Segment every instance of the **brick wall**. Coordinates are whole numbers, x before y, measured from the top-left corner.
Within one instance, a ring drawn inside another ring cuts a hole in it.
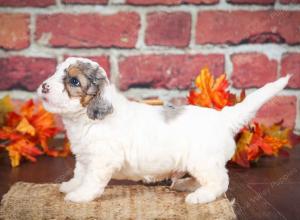
[[[166,101],[178,97],[185,97],[192,81],[202,67],[208,66],[216,76],[226,72],[233,85],[232,90],[238,92],[242,87],[250,91],[287,73],[294,73],[288,88],[262,108],[257,117],[262,121],[268,123],[284,119],[287,126],[300,128],[299,116],[300,82],[300,0],[295,0],[0,0],[0,90],[4,91],[14,89],[12,95],[18,98],[30,97],[41,81],[54,72],[56,64],[68,56],[85,56],[97,61],[107,70],[112,81],[129,96],[141,98],[149,96],[159,96]]]

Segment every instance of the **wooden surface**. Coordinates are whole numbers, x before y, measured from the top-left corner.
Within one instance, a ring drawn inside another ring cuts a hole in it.
[[[227,195],[229,199],[235,199],[236,203],[235,207],[235,211],[239,219],[296,219],[300,219],[300,144],[292,150],[289,158],[263,158],[256,167],[249,169],[245,169],[233,166],[229,166],[230,186]],[[74,161],[73,157],[63,158],[40,157],[37,163],[24,162],[19,168],[11,168],[7,159],[2,153],[0,156],[0,199],[6,193],[11,185],[18,181],[22,181],[40,183],[59,183],[69,179],[73,174]],[[141,184],[128,181],[113,181],[109,184]]]

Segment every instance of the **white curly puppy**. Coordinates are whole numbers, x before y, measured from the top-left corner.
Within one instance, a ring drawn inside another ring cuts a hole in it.
[[[111,178],[151,182],[170,178],[179,173],[188,173],[193,177],[179,180],[178,184],[173,184],[174,188],[180,190],[191,190],[196,187],[186,198],[187,203],[206,203],[214,200],[228,189],[229,180],[225,164],[233,155],[236,147],[234,137],[238,130],[253,117],[260,106],[285,87],[290,77],[288,76],[269,84],[247,96],[243,102],[232,107],[226,107],[222,111],[194,106],[175,107],[167,106],[154,106],[128,101],[124,96],[117,92],[114,86],[110,83],[104,70],[96,63],[88,59],[80,58],[69,58],[58,66],[55,74],[42,83],[38,90],[39,95],[43,101],[44,107],[49,111],[61,115],[71,143],[72,152],[76,155],[76,164],[73,178],[69,181],[61,184],[60,191],[66,193],[65,199],[75,202],[87,202],[100,197]]]

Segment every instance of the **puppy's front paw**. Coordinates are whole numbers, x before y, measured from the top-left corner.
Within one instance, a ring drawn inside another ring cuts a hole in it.
[[[215,194],[207,190],[205,190],[199,189],[194,192],[187,195],[185,199],[186,203],[193,204],[202,204],[210,202],[215,200],[216,199]]]
[[[86,189],[86,190],[80,187],[80,188],[67,194],[64,199],[65,201],[69,201],[78,203],[82,203],[89,202],[93,200],[101,195],[102,194],[98,192],[94,192],[88,189]]]
[[[80,185],[80,181],[79,181],[75,179],[72,179],[66,182],[61,183],[59,190],[60,192],[64,193],[68,193],[74,190]]]

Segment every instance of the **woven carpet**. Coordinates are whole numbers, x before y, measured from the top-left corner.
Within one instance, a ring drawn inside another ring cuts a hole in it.
[[[236,217],[231,204],[228,199],[224,196],[209,204],[195,205],[189,205],[184,202],[184,198],[187,193],[173,191],[164,186],[157,186],[129,185],[108,186],[102,196],[94,201],[88,203],[78,204],[64,201],[64,195],[58,191],[58,184],[38,184],[19,182],[12,186],[8,193],[5,194],[1,202],[0,213],[0,219],[10,220],[17,219],[27,220],[44,219],[111,219],[202,219],[206,220],[211,219],[235,219]]]

